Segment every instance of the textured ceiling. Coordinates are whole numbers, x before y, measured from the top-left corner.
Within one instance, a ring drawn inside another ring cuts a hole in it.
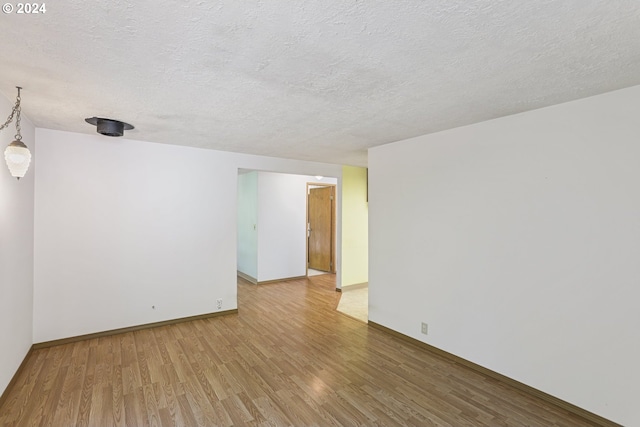
[[[167,0],[91,1],[60,1],[46,3],[46,13],[36,15],[0,14],[0,92],[11,101],[15,98],[15,85],[23,85],[23,112],[39,127],[89,133],[96,131],[83,120],[93,115],[118,119],[134,124],[136,129],[126,133],[127,138],[289,158],[366,166],[366,148],[377,145],[640,84],[640,2],[633,0],[482,1],[478,0],[369,1],[345,0],[301,1],[171,1]]]

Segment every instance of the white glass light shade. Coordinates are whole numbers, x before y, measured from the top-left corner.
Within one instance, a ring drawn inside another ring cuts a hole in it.
[[[8,145],[5,151],[5,159],[11,175],[19,179],[25,175],[29,167],[31,159],[31,153],[25,144],[20,141],[16,140]]]

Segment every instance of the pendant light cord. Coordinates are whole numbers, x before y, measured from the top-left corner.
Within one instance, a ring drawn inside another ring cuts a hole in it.
[[[20,93],[21,87],[17,87],[18,91],[18,96],[17,94],[16,102],[12,110],[5,123],[0,127],[0,131],[4,130],[13,120],[16,116],[16,129],[17,131],[16,140],[21,140],[21,136],[20,131],[21,131],[20,122],[21,117],[20,116],[21,107],[20,104],[21,98]]]
[[[21,88],[19,86],[18,88],[18,92],[16,104],[16,132],[15,138],[17,141],[21,141],[22,136],[21,135],[21,101],[20,92]]]

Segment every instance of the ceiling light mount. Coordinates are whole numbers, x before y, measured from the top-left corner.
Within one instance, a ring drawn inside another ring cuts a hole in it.
[[[97,127],[97,132],[103,135],[113,137],[120,137],[124,135],[124,130],[129,130],[134,129],[133,125],[120,121],[112,119],[104,118],[99,118],[94,116],[94,117],[84,119],[86,122],[93,125]]]

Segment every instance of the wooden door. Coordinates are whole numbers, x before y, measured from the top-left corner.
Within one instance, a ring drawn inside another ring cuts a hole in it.
[[[334,199],[334,186],[326,186],[328,187],[311,188],[308,195],[308,268],[329,272],[333,272],[333,233],[334,211],[333,207]]]

